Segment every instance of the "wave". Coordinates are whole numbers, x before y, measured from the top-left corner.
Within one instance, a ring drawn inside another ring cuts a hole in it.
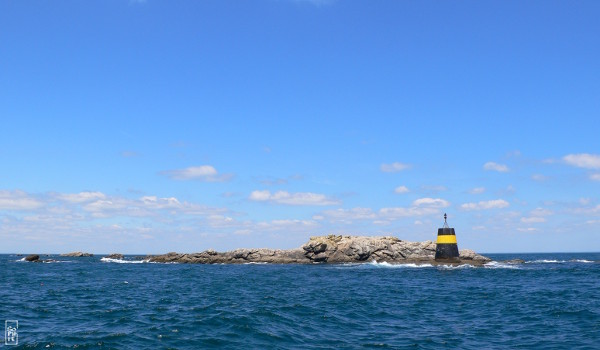
[[[520,267],[518,265],[506,263],[499,262],[495,261],[491,261],[483,265],[485,267],[483,268],[500,269],[520,269]]]
[[[560,263],[564,263],[568,261],[563,260],[545,259],[542,259],[538,260],[526,261],[525,263],[529,264],[530,263],[555,263],[553,264]]]
[[[469,264],[463,264],[459,265],[438,265],[437,267],[441,269],[463,269],[476,268],[476,266]]]
[[[69,260],[51,260],[53,259],[47,260],[43,260],[42,259],[33,262],[50,263],[72,263],[75,261]],[[26,262],[25,257],[17,260],[14,261],[17,262]]]
[[[367,264],[367,265],[379,268],[429,268],[434,266],[430,264],[420,264],[410,263],[402,264],[404,263],[398,264],[391,264],[387,262],[383,262],[379,263],[376,261],[372,261]]]
[[[553,264],[572,263],[595,263],[595,261],[584,259],[576,259],[566,260],[546,259],[542,259],[538,260],[527,261],[524,263],[533,264],[535,263],[540,264]]]

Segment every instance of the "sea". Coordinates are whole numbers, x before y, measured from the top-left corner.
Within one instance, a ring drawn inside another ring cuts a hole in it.
[[[290,265],[256,264],[228,265],[172,264],[149,263],[132,256],[123,258],[41,256],[54,262],[28,263],[19,255],[0,255],[0,320],[5,328],[0,346],[9,349],[600,349],[600,253],[546,253],[542,254],[488,254],[496,261],[481,267],[464,266],[398,265],[385,263]],[[515,258],[524,259],[520,265],[498,262]]]

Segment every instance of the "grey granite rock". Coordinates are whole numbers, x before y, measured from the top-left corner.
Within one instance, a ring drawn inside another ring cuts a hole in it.
[[[124,255],[119,253],[113,253],[109,255],[104,258],[115,259],[122,260],[124,257]]]
[[[394,263],[430,263],[434,264],[449,263],[444,261],[435,261],[436,244],[432,241],[416,242],[403,241],[395,237],[344,236],[338,235],[312,237],[300,248],[288,250],[278,250],[262,248],[258,249],[248,249],[242,248],[227,252],[218,252],[211,250],[198,253],[182,254],[173,252],[161,255],[148,257],[149,261],[154,262],[171,263],[169,262],[211,264],[220,263],[229,264],[252,263],[275,263],[279,264],[294,263],[345,263],[368,262],[372,261]],[[450,262],[454,264],[461,264],[482,265],[492,260],[467,249],[460,250],[460,259]]]
[[[80,252],[70,252],[72,253],[68,253],[60,254],[60,256],[67,257],[91,257],[94,255],[90,253]]]
[[[40,257],[40,256],[36,254],[32,254],[25,257],[25,261],[32,262],[34,262],[39,261]]]

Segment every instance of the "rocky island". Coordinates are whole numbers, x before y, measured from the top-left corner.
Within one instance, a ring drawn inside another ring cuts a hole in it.
[[[75,252],[60,254],[60,256],[67,257],[93,257],[93,254],[84,252],[77,251]]]
[[[450,264],[457,265],[461,264],[482,265],[492,260],[467,249],[460,250],[458,259],[446,260],[435,260],[436,245],[433,241],[413,242],[401,240],[396,237],[386,236],[380,237],[328,235],[324,236],[311,237],[309,241],[299,248],[287,250],[268,249],[264,248],[254,249],[238,249],[226,252],[218,252],[211,250],[195,253],[184,254],[171,252],[166,254],[148,257],[149,262],[162,262],[211,264],[220,263],[230,264],[249,263],[274,263],[279,264],[294,263],[298,264],[321,263],[353,263],[374,262],[428,264]]]

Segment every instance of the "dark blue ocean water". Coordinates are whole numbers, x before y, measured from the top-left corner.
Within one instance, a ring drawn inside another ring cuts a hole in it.
[[[493,263],[485,267],[443,267],[377,264],[343,265],[196,265],[104,262],[99,257],[85,258],[50,257],[63,262],[47,263],[22,263],[17,255],[0,255],[0,320],[19,320],[19,346],[4,348],[62,349],[66,348],[89,349],[196,349],[213,348],[236,349],[354,349],[365,348],[390,349],[600,349],[600,253],[582,254],[535,254],[489,255],[496,259],[522,258],[528,262],[517,266]]]

